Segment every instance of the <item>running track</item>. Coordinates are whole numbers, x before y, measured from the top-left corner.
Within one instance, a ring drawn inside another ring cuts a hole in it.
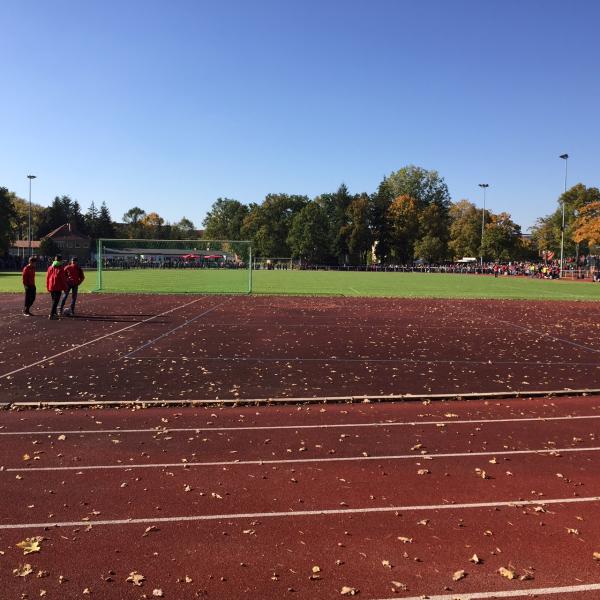
[[[434,598],[439,600],[528,597],[579,600],[600,597],[600,564],[592,555],[600,550],[600,397],[555,398],[486,402],[326,405],[128,410],[8,411],[1,414],[0,451],[2,502],[0,506],[0,575],[4,598],[84,598],[129,599],[160,597],[182,600],[200,598],[285,598],[338,599],[344,586],[357,590],[358,597],[372,600]],[[41,551],[27,555],[14,545],[31,536],[42,536]],[[140,588],[125,580],[134,571],[145,576]],[[19,578],[12,572],[28,562],[33,573]],[[501,566],[516,572],[511,581],[497,573]],[[453,582],[453,574],[464,569],[466,577]],[[468,561],[476,553],[482,564]]]

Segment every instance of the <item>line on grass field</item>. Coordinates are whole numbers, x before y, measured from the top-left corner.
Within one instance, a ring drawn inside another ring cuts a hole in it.
[[[503,423],[592,420],[600,419],[600,415],[566,415],[568,416],[507,418],[495,419],[476,419],[397,422],[399,421],[381,422],[352,423],[311,424],[307,425],[273,425],[229,427],[201,427],[169,428],[162,426],[151,428],[129,429],[65,430],[15,431],[0,431],[0,436],[71,434],[73,435],[96,434],[131,433],[157,433],[164,434],[180,432],[218,432],[280,430],[330,429],[343,428],[387,427],[402,426],[426,426],[474,424],[490,424]]]
[[[518,500],[472,503],[375,507],[336,509],[320,509],[314,510],[266,512],[176,516],[172,517],[153,517],[95,520],[42,522],[38,523],[8,523],[0,524],[0,530],[13,530],[17,529],[86,526],[141,524],[155,523],[170,523],[204,521],[213,521],[243,519],[304,517],[317,516],[334,516],[350,514],[367,514],[445,510],[458,510],[505,507],[520,508],[527,506],[546,506],[551,505],[600,502],[600,496],[593,497],[563,498],[536,500]]]
[[[451,594],[431,595],[423,595],[399,598],[397,595],[392,598],[382,598],[377,600],[422,600],[426,598],[428,600],[480,600],[504,598],[530,597],[539,595],[577,593],[595,590],[600,590],[600,583],[593,583],[589,584],[584,584],[568,586],[537,588],[531,588],[516,590],[511,590],[480,592],[468,592],[470,593],[456,592]]]
[[[155,338],[138,347],[122,357],[126,359],[132,357],[132,355],[141,350],[164,338],[169,335],[178,330],[184,327],[210,313],[227,303],[230,300],[228,299],[204,311],[198,315],[192,318],[187,320],[183,323],[167,331]]]
[[[544,332],[538,330],[534,330],[530,328],[508,321],[500,319],[496,319],[496,321],[509,325],[520,330],[535,334],[542,337],[546,337],[556,341],[565,343],[582,350],[588,351],[596,353],[600,353],[600,349],[596,349],[573,341]]]
[[[69,353],[102,340],[150,321],[157,318],[171,313],[175,311],[198,302],[205,298],[201,297],[153,316],[147,318],[135,323],[80,344],[78,344],[68,349],[14,370],[0,375],[0,380],[39,365]]]
[[[347,462],[385,460],[429,460],[445,458],[458,458],[492,456],[544,455],[551,455],[555,453],[575,453],[596,452],[600,451],[600,447],[586,447],[584,448],[568,448],[501,451],[461,452],[453,453],[408,454],[394,455],[337,457],[290,459],[265,459],[202,462],[134,464],[68,466],[46,467],[32,467],[4,468],[8,472],[86,471],[97,470],[117,470],[167,468],[189,468],[196,467],[266,465]]]
[[[189,357],[182,355],[158,356],[134,356],[130,354],[123,356],[124,359],[147,360],[172,360],[176,359],[202,361],[253,362],[323,362],[330,363],[334,362],[343,363],[388,363],[411,364],[428,364],[433,365],[437,364],[496,365],[550,366],[579,366],[596,367],[600,366],[600,362],[544,361],[479,361],[448,359],[419,360],[406,358],[360,358],[332,357],[326,358],[304,357],[261,357],[223,356],[219,357],[201,356],[195,356]]]

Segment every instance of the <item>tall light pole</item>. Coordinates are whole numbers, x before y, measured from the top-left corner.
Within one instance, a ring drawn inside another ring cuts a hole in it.
[[[478,184],[483,190],[483,209],[482,214],[481,237],[481,247],[480,253],[481,251],[480,258],[481,266],[483,266],[483,243],[484,233],[485,221],[486,199],[486,190],[490,185],[486,183]]]
[[[32,237],[31,214],[31,198],[32,180],[37,177],[34,175],[28,175],[27,177],[29,180],[29,201],[28,224],[28,248],[29,256],[32,256]]]
[[[563,194],[562,205],[562,214],[561,237],[560,260],[560,277],[564,276],[563,275],[564,263],[563,265],[564,257],[564,241],[565,219],[565,198]],[[565,160],[565,172],[564,191],[566,194],[567,188],[567,184],[568,162],[569,155],[565,153],[559,156],[559,158]]]

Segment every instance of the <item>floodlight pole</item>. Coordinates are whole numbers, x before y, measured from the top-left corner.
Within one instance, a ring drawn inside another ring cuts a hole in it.
[[[562,213],[561,236],[560,259],[560,277],[564,276],[563,275],[564,263],[564,242],[565,220],[565,197],[563,194],[562,205]],[[565,195],[567,190],[567,184],[568,162],[569,155],[565,153],[558,157],[565,161],[565,172],[564,189]]]
[[[490,186],[487,183],[479,184],[479,185],[483,190],[483,207],[482,216],[481,235],[480,258],[480,262],[483,270],[483,244],[485,221],[486,199],[486,189]]]
[[[31,200],[32,184],[32,180],[37,177],[34,175],[26,175],[29,180],[29,199],[28,222],[28,247],[29,257],[33,256],[32,255],[32,237],[31,214]]]

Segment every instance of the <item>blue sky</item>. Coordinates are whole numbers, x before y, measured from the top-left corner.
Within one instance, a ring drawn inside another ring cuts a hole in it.
[[[46,204],[56,195],[69,194],[85,207],[106,201],[115,220],[134,204],[174,221],[185,215],[198,225],[217,196],[260,202],[269,191],[314,195],[334,190],[344,181],[352,192],[374,191],[383,176],[409,163],[440,171],[455,201],[464,198],[481,203],[480,182],[489,182],[488,205],[493,211],[508,210],[525,229],[553,209],[563,185],[564,165],[557,155],[569,152],[569,182],[600,186],[600,45],[598,34],[600,3],[593,0],[478,0],[373,0],[133,1],[4,0],[0,5],[0,82],[0,184],[27,197],[27,173],[36,173],[33,200]]]

